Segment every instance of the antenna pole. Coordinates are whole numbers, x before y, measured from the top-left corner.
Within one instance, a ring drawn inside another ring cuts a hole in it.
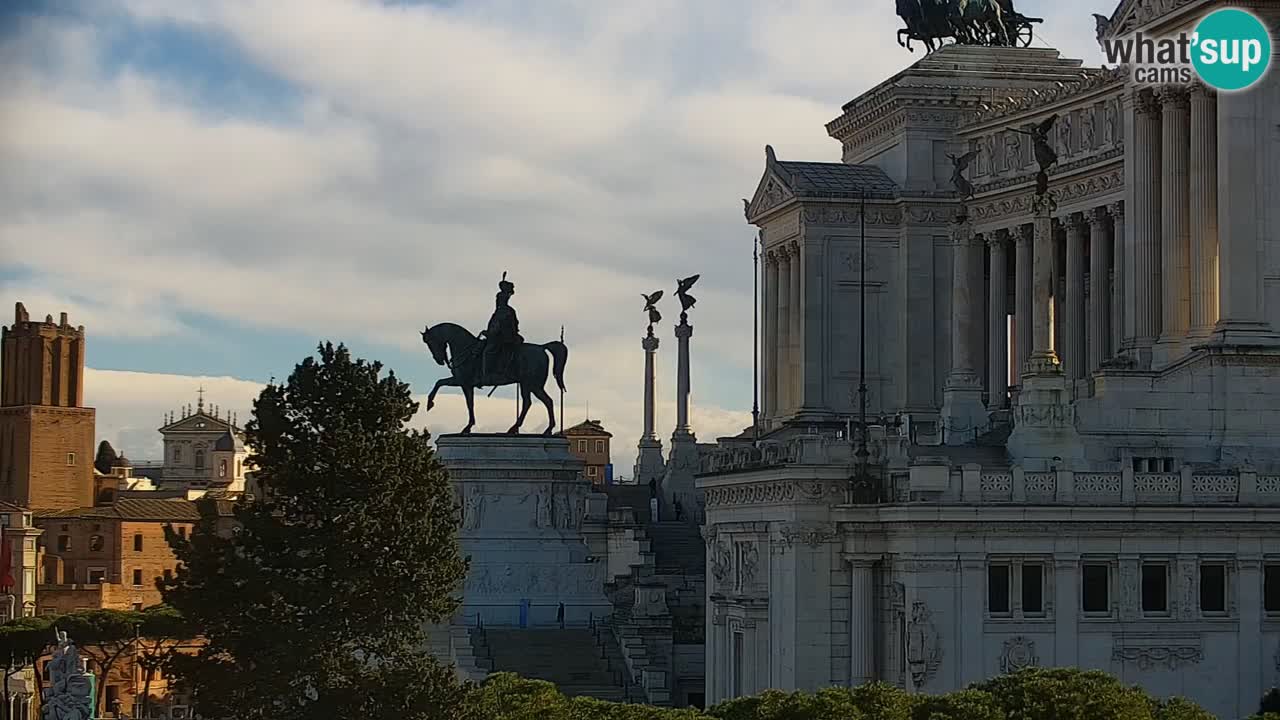
[[[565,420],[564,411],[564,390],[562,386],[559,391],[560,407],[560,415],[561,431],[563,432]],[[562,325],[560,335],[560,341],[563,346],[565,336],[564,331],[565,330],[564,325]]]
[[[760,387],[759,364],[760,349],[759,334],[759,315],[760,311],[759,294],[759,246],[763,239],[762,230],[753,243],[753,407],[752,411],[753,425],[753,444],[758,447],[760,431],[759,418],[759,401]]]

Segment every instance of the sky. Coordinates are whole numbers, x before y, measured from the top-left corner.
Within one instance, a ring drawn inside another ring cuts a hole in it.
[[[749,426],[752,397],[752,229],[743,220],[741,198],[751,196],[763,171],[766,142],[784,159],[838,161],[840,148],[823,130],[845,102],[922,57],[898,47],[891,0],[649,0],[640,4],[583,0],[224,0],[8,0],[0,10],[0,323],[20,300],[35,318],[65,312],[88,332],[86,403],[97,408],[97,432],[136,462],[159,458],[162,416],[203,396],[244,422],[263,383],[283,378],[322,341],[345,342],[357,356],[380,360],[423,395],[448,372],[431,361],[418,332],[446,320],[483,330],[503,270],[514,281],[522,334],[533,343],[564,337],[570,348],[565,405],[568,424],[599,418],[613,434],[616,474],[629,476],[642,423],[643,293],[665,289],[658,359],[658,432],[669,438],[675,415],[675,279],[700,272],[693,312],[691,425],[704,442]],[[1017,0],[1020,13],[1044,18],[1036,42],[1098,66],[1092,12],[1111,13],[1118,0]],[[466,411],[457,390],[447,390],[413,422],[437,434],[460,430]],[[478,431],[504,430],[514,417],[513,391],[504,387],[477,403]],[[546,416],[535,407],[525,428],[544,428]]]

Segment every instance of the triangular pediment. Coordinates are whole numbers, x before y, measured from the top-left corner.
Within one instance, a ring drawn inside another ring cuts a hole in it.
[[[766,146],[766,166],[764,172],[752,199],[746,203],[745,208],[746,219],[750,222],[764,214],[795,198],[795,192],[785,177],[785,173],[779,172],[776,157],[771,146]]]
[[[225,431],[233,428],[229,422],[201,412],[197,412],[188,417],[180,419],[161,428],[160,432],[164,433],[171,432],[206,432]]]
[[[1131,34],[1176,11],[1196,5],[1210,6],[1213,0],[1122,0],[1110,19],[1110,28],[1105,32],[1105,37],[1121,37]]]

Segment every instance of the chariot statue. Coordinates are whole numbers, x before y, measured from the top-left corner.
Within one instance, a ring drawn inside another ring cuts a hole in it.
[[[518,316],[509,302],[516,289],[504,271],[495,300],[495,307],[485,331],[476,336],[458,324],[446,323],[425,327],[421,334],[435,362],[451,370],[451,376],[437,381],[429,394],[426,410],[432,410],[438,390],[446,386],[461,387],[468,409],[468,422],[461,432],[468,435],[475,424],[474,393],[477,388],[502,386],[516,384],[522,400],[521,411],[515,423],[507,430],[509,434],[518,434],[530,407],[531,396],[536,396],[546,406],[549,423],[543,435],[551,435],[556,427],[554,405],[545,388],[548,377],[553,375],[560,390],[565,390],[563,375],[568,355],[567,348],[560,340],[539,344],[526,343],[520,334]]]
[[[906,26],[898,32],[898,43],[913,52],[912,40],[922,41],[930,52],[943,45],[945,40],[952,39],[956,44],[1016,47],[1029,47],[1034,36],[1034,24],[1043,22],[1043,19],[1024,16],[1014,9],[1012,0],[896,0],[896,12]]]

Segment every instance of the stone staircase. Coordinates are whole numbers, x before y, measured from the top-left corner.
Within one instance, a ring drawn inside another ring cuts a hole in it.
[[[512,672],[526,678],[544,680],[554,683],[566,697],[583,696],[616,702],[629,702],[632,694],[624,684],[625,665],[617,651],[611,659],[608,647],[600,646],[590,629],[525,629],[489,627],[472,635],[477,651],[490,672]]]
[[[650,548],[655,557],[655,571],[660,574],[693,570],[700,571],[705,569],[706,550],[704,542],[697,525],[689,522],[654,522],[646,525],[646,533],[650,541]]]

